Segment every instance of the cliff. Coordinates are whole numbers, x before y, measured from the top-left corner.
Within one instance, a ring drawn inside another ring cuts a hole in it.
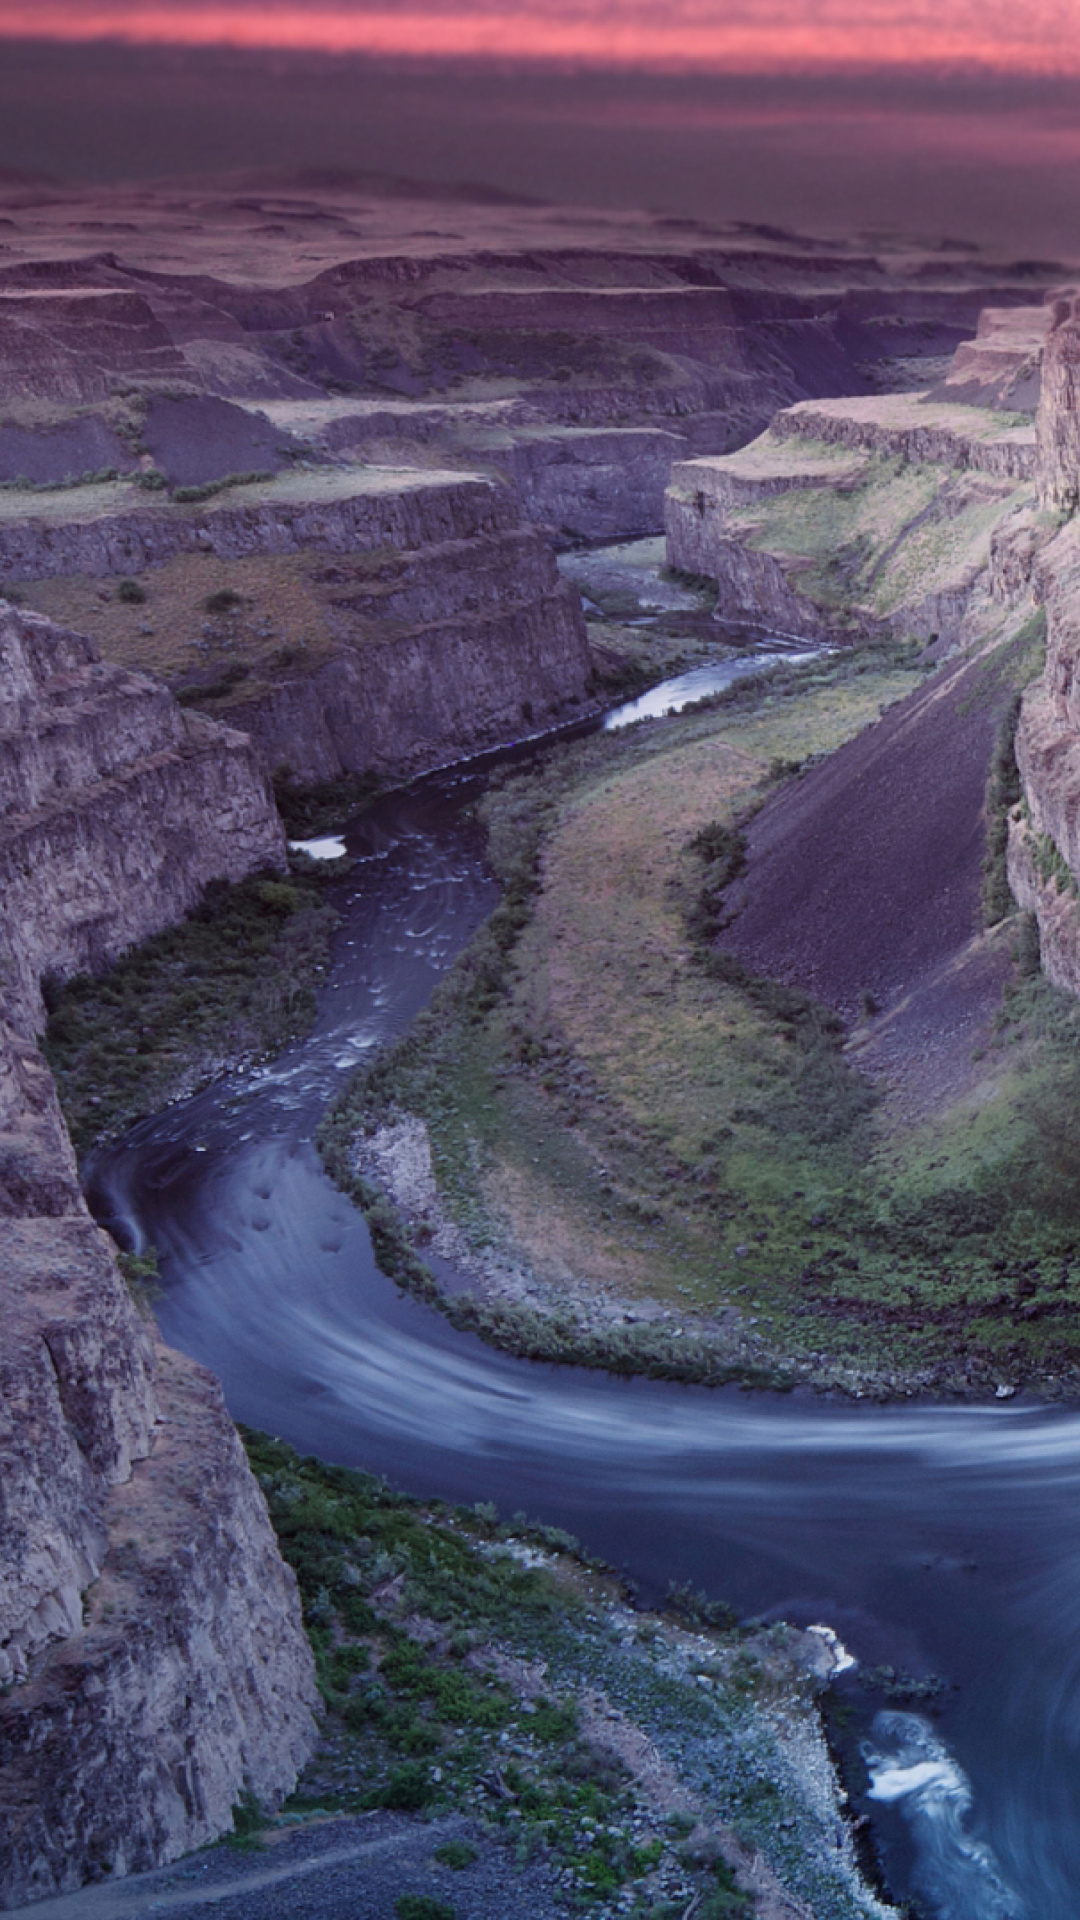
[[[1047,301],[1047,330],[1037,422],[1038,492],[1041,514],[1032,518],[1036,549],[1031,564],[1035,590],[1047,613],[1047,656],[1044,674],[1025,693],[1015,741],[1023,798],[1009,822],[1008,874],[1017,903],[1037,916],[1043,972],[1060,988],[1080,994],[1080,543],[1077,520],[1072,518],[1080,502],[1080,296],[1067,290]]]
[[[0,604],[0,949],[7,961],[7,984],[31,1019],[38,981],[45,972],[69,973],[101,967],[116,953],[184,915],[212,877],[234,878],[284,859],[282,834],[267,783],[245,736],[181,710],[163,685],[97,659],[90,640]]]
[[[1044,674],[1025,692],[1014,745],[1024,798],[1009,822],[1008,869],[1010,885],[1019,904],[1037,915],[1042,969],[1058,987],[1080,994],[1080,902],[1076,896],[1080,869],[1080,530],[1075,520],[1069,522],[1038,557],[1035,581],[1047,615],[1047,659]]]
[[[980,313],[974,339],[959,344],[945,378],[932,393],[933,399],[1033,415],[1037,407],[1041,384],[1041,362],[1052,315],[1048,305],[999,308],[989,306]]]
[[[0,605],[0,886],[5,987],[0,1017],[0,1213],[5,1221],[0,1303],[5,1328],[0,1425],[0,1804],[0,1903],[10,1906],[101,1874],[172,1857],[228,1828],[233,1803],[245,1787],[272,1801],[289,1788],[312,1743],[313,1676],[292,1577],[281,1564],[266,1514],[213,1381],[197,1367],[157,1348],[121,1277],[109,1242],[88,1217],[50,1078],[32,1040],[41,972],[94,966],[184,912],[210,878],[281,861],[281,829],[247,739],[183,715],[162,686],[98,661],[87,639]]]
[[[719,612],[732,619],[803,637],[844,640],[878,636],[957,641],[975,627],[992,626],[1009,576],[1005,555],[994,574],[995,543],[1034,502],[1034,434],[971,408],[931,406],[913,395],[803,403],[778,415],[765,435],[733,454],[684,462],[674,467],[665,505],[670,563],[717,580]],[[1023,557],[1009,549],[1016,571]]]
[[[551,549],[536,530],[523,524],[510,488],[478,474],[369,467],[298,472],[231,490],[210,505],[147,500],[135,487],[114,483],[93,490],[78,513],[48,497],[32,512],[12,494],[0,502],[0,568],[43,605],[94,625],[107,651],[123,633],[127,659],[162,670],[185,700],[242,729],[256,742],[267,770],[284,765],[305,782],[372,771],[383,777],[420,770],[573,712],[589,689],[592,664],[578,598],[560,577]],[[119,573],[137,576],[154,619],[137,628],[95,584]],[[218,587],[233,610],[215,625],[206,621],[207,584]],[[285,646],[277,624],[284,604],[294,605],[294,627]],[[157,629],[169,622],[170,652]]]
[[[1080,416],[1077,409],[1080,398],[1080,294],[1065,292],[1049,303],[1050,325],[1043,358],[1041,391],[1037,419],[1039,504],[1052,510],[1075,511],[1080,501]]]

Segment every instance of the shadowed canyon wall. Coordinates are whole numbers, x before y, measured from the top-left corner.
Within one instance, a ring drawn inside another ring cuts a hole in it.
[[[4,1325],[0,1404],[0,1803],[0,1902],[9,1906],[110,1873],[167,1859],[222,1832],[244,1788],[273,1803],[290,1789],[313,1741],[316,1690],[293,1577],[280,1560],[263,1501],[211,1376],[157,1343],[120,1275],[111,1243],[89,1218],[50,1077],[33,1039],[41,973],[101,965],[125,947],[183,915],[210,879],[283,863],[281,827],[249,741],[200,717],[185,716],[160,684],[98,661],[88,640],[0,603],[0,881],[3,981],[0,1011],[0,1309]]]

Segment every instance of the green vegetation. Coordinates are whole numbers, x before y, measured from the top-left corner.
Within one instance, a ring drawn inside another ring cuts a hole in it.
[[[335,779],[312,783],[297,781],[288,765],[284,763],[274,770],[273,783],[275,801],[287,835],[292,840],[309,839],[336,827],[364,809],[381,789],[379,778],[375,774],[343,775]]]
[[[883,622],[919,606],[932,594],[963,589],[989,559],[991,534],[1012,507],[1030,504],[1031,488],[1011,480],[798,437],[794,442],[768,433],[733,458],[749,479],[757,472],[814,472],[822,483],[790,486],[727,508],[728,533],[750,549],[776,555],[783,564],[793,560],[792,586],[826,613],[834,627],[859,631],[867,614]],[[987,416],[987,425],[1001,429],[1011,424],[1003,417]]]
[[[101,1135],[118,1130],[228,1065],[277,1050],[308,1027],[314,1014],[313,982],[326,966],[330,935],[337,920],[316,877],[263,875],[236,885],[213,881],[189,917],[124,955],[106,974],[43,982],[48,1019],[44,1045],[75,1146],[81,1152]]]
[[[273,480],[275,476],[272,470],[251,470],[228,475],[212,481],[194,485],[183,485],[172,488],[171,498],[179,504],[190,504],[203,502],[226,490]]]
[[[145,603],[147,598],[146,591],[142,584],[133,578],[124,577],[117,583],[116,598],[123,604],[134,605]]]
[[[320,1143],[331,1173],[366,1206],[379,1260],[403,1284],[436,1298],[434,1285],[394,1208],[355,1170],[355,1141],[414,1114],[426,1122],[443,1207],[479,1257],[529,1271],[532,1297],[438,1299],[453,1320],[526,1355],[687,1379],[781,1384],[805,1378],[875,1395],[924,1384],[985,1391],[1001,1380],[1072,1383],[1080,1372],[1080,1155],[1072,1151],[1069,1117],[1080,1098],[1080,1010],[1031,972],[1030,922],[1013,916],[992,937],[1016,955],[995,1027],[951,1098],[911,1117],[880,1100],[836,1016],[798,991],[758,977],[717,949],[727,888],[743,868],[742,824],[776,776],[835,745],[911,682],[910,671],[868,673],[848,658],[803,673],[796,702],[784,677],[746,687],[682,720],[556,750],[539,771],[495,781],[483,805],[492,862],[505,887],[501,904],[410,1033],[360,1073],[325,1122]],[[992,778],[1007,795],[1011,736],[1004,734]],[[1018,669],[1013,641],[986,679]]]
[[[156,1249],[151,1248],[142,1253],[121,1250],[116,1253],[117,1262],[130,1292],[141,1312],[149,1319],[159,1295],[159,1264]]]
[[[453,1507],[406,1498],[372,1476],[301,1458],[279,1441],[248,1431],[243,1437],[286,1557],[296,1572],[326,1711],[322,1742],[283,1817],[385,1806],[434,1817],[456,1812],[470,1819],[469,1839],[451,1839],[434,1851],[437,1865],[464,1875],[489,1841],[513,1844],[521,1868],[534,1861],[560,1876],[565,1895],[577,1910],[605,1915],[624,1894],[623,1909],[649,1920],[694,1908],[725,1920],[753,1912],[732,1871],[729,1834],[764,1856],[783,1884],[813,1899],[817,1920],[852,1920],[864,1911],[836,1851],[832,1818],[820,1807],[820,1776],[792,1757],[816,1739],[816,1684],[795,1661],[788,1628],[739,1629],[726,1608],[686,1629],[665,1615],[632,1613],[615,1575],[521,1513],[502,1525],[493,1506]],[[240,1809],[235,1824],[258,1833],[256,1818]],[[654,1757],[638,1772],[632,1757],[645,1751]]]

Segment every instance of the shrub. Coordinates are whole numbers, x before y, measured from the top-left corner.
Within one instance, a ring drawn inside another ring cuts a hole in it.
[[[126,576],[120,580],[117,589],[117,599],[123,603],[132,605],[145,603],[147,596],[145,589],[137,580]]]
[[[230,588],[226,587],[216,590],[207,596],[204,603],[207,612],[213,615],[224,615],[236,610],[241,604],[241,594]]]
[[[478,1854],[477,1850],[466,1842],[459,1840],[451,1840],[437,1848],[434,1857],[438,1863],[455,1871],[465,1870],[477,1860]]]
[[[395,1905],[395,1910],[398,1920],[455,1920],[456,1909],[447,1902],[426,1894],[405,1894],[398,1898]]]
[[[417,1763],[409,1763],[395,1770],[391,1775],[383,1794],[383,1805],[389,1809],[404,1811],[418,1811],[428,1804],[433,1795],[433,1786],[427,1768]],[[423,1916],[415,1916],[413,1920],[423,1920]],[[435,1920],[441,1920],[441,1913]]]

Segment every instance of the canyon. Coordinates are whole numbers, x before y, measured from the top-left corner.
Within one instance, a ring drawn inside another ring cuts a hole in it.
[[[0,275],[0,874],[0,1198],[5,1252],[0,1603],[0,1902],[8,1907],[164,1862],[227,1831],[245,1794],[272,1810],[291,1789],[316,1740],[318,1693],[299,1600],[215,1381],[154,1337],[86,1203],[39,1042],[43,981],[96,970],[196,906],[208,881],[285,871],[287,853],[270,777],[301,789],[345,777],[388,783],[584,715],[598,705],[599,637],[556,564],[559,548],[667,528],[671,565],[715,581],[722,617],[829,643],[916,641],[943,664],[949,696],[913,695],[945,741],[979,675],[968,663],[1006,654],[1045,610],[1047,669],[1025,692],[1015,748],[1024,797],[1009,819],[1009,874],[1017,900],[1036,914],[1048,977],[1080,992],[1080,748],[1076,416],[1079,327],[1071,295],[1044,292],[1028,264],[892,245],[831,244],[640,217],[379,197],[348,183],[315,191],[272,182],[247,188],[5,189]],[[985,766],[1004,681],[971,734],[971,767]],[[786,872],[816,830],[805,790]],[[766,807],[751,858],[785,836]],[[836,990],[845,1011],[863,976]],[[981,774],[964,801],[981,810]]]

